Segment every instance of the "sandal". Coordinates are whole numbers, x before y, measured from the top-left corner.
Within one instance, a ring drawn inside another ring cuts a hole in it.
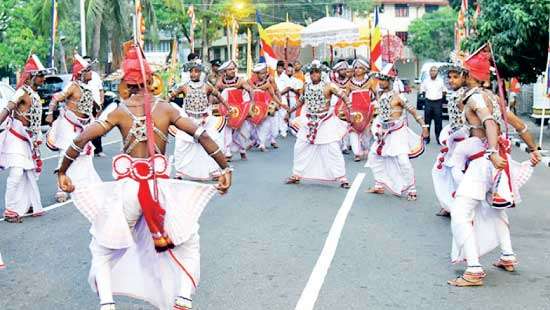
[[[515,267],[518,263],[516,259],[515,258],[512,260],[505,260],[501,258],[497,261],[498,262],[493,263],[493,266],[497,267],[509,272],[513,272],[515,271]]]
[[[361,161],[361,156],[356,155],[354,158],[354,162],[358,162]]]
[[[300,179],[296,177],[292,176],[290,177],[286,180],[286,184],[298,184],[300,181]]]
[[[240,153],[241,160],[247,160],[247,154],[245,153]]]
[[[57,203],[61,203],[65,202],[69,199],[69,195],[67,193],[60,191],[55,194],[55,199]]]
[[[112,303],[108,303],[100,304],[100,310],[116,310],[115,305],[115,304],[113,301]]]
[[[278,149],[279,147],[277,143],[271,143],[271,145],[274,149]]]
[[[351,186],[349,182],[344,182],[340,184],[340,187],[344,189],[348,189],[352,187]]]
[[[411,191],[409,192],[408,192],[407,196],[407,200],[410,201],[416,201],[417,199],[417,195],[416,191]]]
[[[10,223],[21,223],[23,222],[22,217],[21,217],[16,213],[12,212],[8,213],[10,214],[4,213],[4,218],[5,222]]]
[[[192,300],[181,296],[177,296],[175,299],[173,310],[191,310],[192,308]]]
[[[444,217],[449,217],[449,218],[451,217],[451,213],[443,208],[441,208],[439,212],[434,215]]]
[[[475,273],[465,272],[462,276],[458,277],[455,279],[447,281],[448,284],[452,286],[460,287],[479,286],[483,286],[483,278],[485,277],[485,273],[483,272],[479,273]]]

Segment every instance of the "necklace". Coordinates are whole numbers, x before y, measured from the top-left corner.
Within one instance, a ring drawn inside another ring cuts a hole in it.
[[[358,80],[354,75],[351,79],[351,83],[355,86],[361,88],[365,85],[368,80],[368,77],[366,75],[362,78],[364,79]]]

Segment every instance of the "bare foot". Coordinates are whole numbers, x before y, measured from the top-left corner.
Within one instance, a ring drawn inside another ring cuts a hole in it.
[[[286,184],[298,184],[300,180],[296,177],[292,176],[290,177],[286,180]]]
[[[357,162],[361,161],[361,156],[356,155],[354,158],[354,161]]]
[[[410,201],[416,201],[417,199],[417,193],[415,192],[409,192],[407,195],[407,200]]]
[[[367,193],[378,194],[384,194],[384,188],[374,187],[367,189]]]

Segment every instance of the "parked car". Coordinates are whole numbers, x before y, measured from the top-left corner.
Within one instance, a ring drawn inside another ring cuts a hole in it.
[[[415,80],[415,84],[419,85],[419,90],[417,94],[417,110],[423,110],[425,105],[425,99],[424,95],[420,91],[420,86],[425,79],[429,78],[429,73],[430,69],[434,66],[438,68],[445,65],[450,64],[446,62],[428,62],[423,65],[421,69],[419,77]],[[444,100],[442,108],[443,110],[443,117],[448,119],[448,109],[446,96],[442,99]],[[448,76],[444,75],[439,75],[443,80],[446,87],[449,91],[451,89],[448,82]]]
[[[46,114],[49,110],[49,105],[51,101],[54,94],[61,91],[71,82],[72,76],[71,74],[57,74],[53,75],[47,75],[45,78],[44,84],[38,89],[38,93],[42,100],[43,111],[42,118],[42,124],[45,125],[46,124],[45,120]],[[54,120],[58,115],[59,108],[58,110],[54,112]]]

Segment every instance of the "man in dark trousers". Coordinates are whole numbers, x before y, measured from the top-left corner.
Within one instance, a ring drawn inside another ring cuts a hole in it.
[[[432,119],[434,122],[436,140],[439,144],[438,138],[442,129],[442,106],[447,90],[442,79],[438,77],[438,68],[434,66],[430,70],[430,78],[424,80],[421,85],[421,91],[426,98],[424,111],[425,113],[425,123],[431,127]],[[429,136],[425,140],[427,144],[431,141]]]

